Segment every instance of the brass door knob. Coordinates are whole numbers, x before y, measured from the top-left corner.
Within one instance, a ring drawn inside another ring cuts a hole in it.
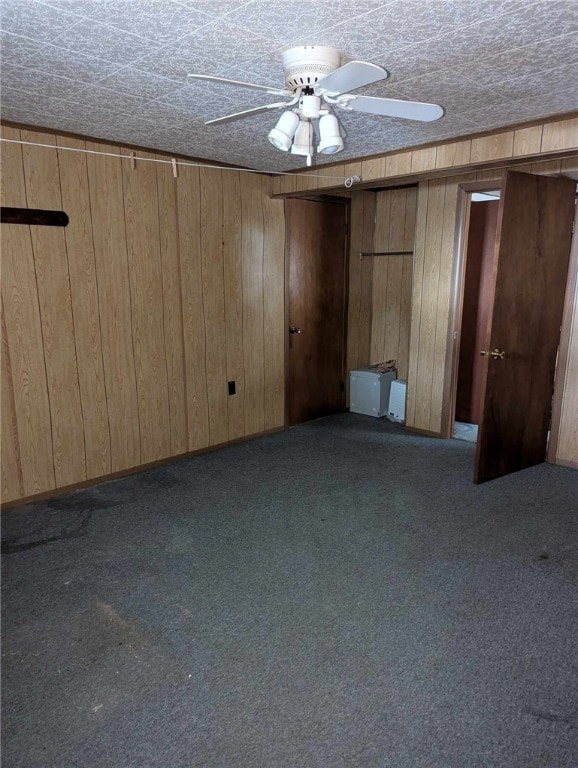
[[[491,357],[494,359],[504,359],[505,357],[505,353],[504,351],[500,351],[496,348],[490,352]]]
[[[294,326],[290,326],[289,329],[289,333],[292,334],[300,334],[302,333],[302,329],[298,327]]]

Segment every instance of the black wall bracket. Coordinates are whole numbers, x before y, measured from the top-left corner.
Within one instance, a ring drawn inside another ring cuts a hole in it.
[[[45,210],[39,209],[8,207],[1,206],[0,211],[0,223],[14,224],[66,227],[69,222],[69,216],[63,211]]]

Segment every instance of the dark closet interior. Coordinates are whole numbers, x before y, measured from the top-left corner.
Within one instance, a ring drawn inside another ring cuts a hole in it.
[[[484,346],[491,311],[492,291],[492,268],[495,243],[499,199],[488,201],[472,201],[471,205],[466,254],[466,264],[457,387],[455,421],[478,425],[481,414],[481,393],[484,358],[479,354]]]

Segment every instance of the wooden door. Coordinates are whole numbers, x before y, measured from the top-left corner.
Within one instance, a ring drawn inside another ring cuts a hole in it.
[[[343,408],[344,353],[345,343],[345,289],[347,204],[340,202],[316,202],[289,198],[286,202],[286,219],[288,266],[288,394],[288,423],[292,425],[337,412]]]
[[[484,482],[545,461],[556,365],[574,214],[576,182],[565,178],[553,178],[507,171],[502,189],[497,227],[494,269],[495,281],[492,314],[488,324],[487,343],[484,350],[487,362],[482,391],[483,411],[476,454],[475,483]]]

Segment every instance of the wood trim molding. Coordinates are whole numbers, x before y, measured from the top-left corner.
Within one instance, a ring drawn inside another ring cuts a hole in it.
[[[556,462],[552,462],[548,459],[548,463],[555,463],[556,465],[571,469],[578,470],[578,462],[571,461],[562,459],[557,459]]]
[[[285,431],[285,426],[270,429],[247,436],[230,440],[217,444],[157,460],[80,482],[42,492],[7,502],[1,505],[1,509],[5,510],[18,507],[45,499],[56,497],[72,491],[79,490],[103,483],[112,481],[151,469],[191,458],[234,445],[250,442],[259,438]]]
[[[578,208],[577,206],[574,222],[574,234],[572,240],[568,276],[561,327],[561,332],[553,393],[550,439],[548,444],[547,461],[554,464],[569,465],[557,457],[564,391],[567,378],[568,359],[570,352],[570,341],[572,330],[572,319],[575,308],[575,298],[578,285]]]
[[[404,430],[410,433],[415,434],[419,436],[423,436],[430,437],[438,439],[447,439],[444,435],[439,432],[436,432],[413,427],[404,426]]]
[[[342,171],[344,179],[352,173],[353,166],[361,166],[361,182],[356,184],[352,189],[359,191],[391,188],[395,186],[475,171],[489,172],[530,163],[575,157],[578,151],[578,118],[575,114],[559,115],[552,119],[502,128],[488,133],[458,137],[449,141],[386,153],[378,157],[363,158],[360,162],[325,165],[309,172],[301,170],[299,176],[291,174],[273,179],[272,192],[274,197],[290,194],[297,196],[316,187],[325,191],[343,189],[343,182],[336,183],[331,179],[322,178],[326,170],[337,174]],[[413,153],[418,156],[419,162],[412,162]],[[468,151],[459,151],[464,146]],[[435,152],[425,150],[435,148]]]

